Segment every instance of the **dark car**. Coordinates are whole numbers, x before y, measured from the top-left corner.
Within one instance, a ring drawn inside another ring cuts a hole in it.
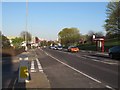
[[[115,46],[109,49],[109,57],[112,58],[120,58],[120,46]]]

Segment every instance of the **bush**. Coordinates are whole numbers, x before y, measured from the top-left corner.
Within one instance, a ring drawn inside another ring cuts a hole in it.
[[[14,49],[13,47],[5,47],[7,48],[2,48],[2,57],[13,56],[15,56],[23,52],[24,52],[24,48],[18,48]]]

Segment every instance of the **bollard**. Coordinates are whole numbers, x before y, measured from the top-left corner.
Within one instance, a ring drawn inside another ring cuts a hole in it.
[[[25,82],[29,82],[29,75],[28,62],[28,58],[23,58],[25,59],[21,58],[23,59],[20,58],[19,71],[19,73],[18,82],[22,82],[20,83]]]

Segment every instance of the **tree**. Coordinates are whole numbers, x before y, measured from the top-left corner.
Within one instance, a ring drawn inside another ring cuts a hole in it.
[[[3,48],[10,47],[10,42],[8,38],[6,36],[2,35],[0,37],[0,41],[2,42],[2,46]]]
[[[86,36],[88,43],[91,43],[92,45],[93,41],[92,38],[95,33],[95,32],[91,30],[91,32],[90,30]]]
[[[64,28],[63,30],[58,33],[59,40],[61,41],[61,44],[68,46],[69,45],[73,45],[78,43],[80,39],[80,34],[78,29],[76,28]]]
[[[47,46],[47,42],[48,41],[44,40],[40,42],[40,45],[43,46]]]
[[[47,44],[49,46],[52,44],[54,44],[54,41],[48,41]]]
[[[25,31],[23,31],[23,33],[22,31],[20,35],[21,37],[24,41],[31,41],[32,37],[32,36],[29,32]]]
[[[107,13],[107,19],[105,20],[106,24],[104,26],[107,32],[107,34],[108,36],[118,34],[120,35],[120,2],[109,2],[107,6],[106,15]]]
[[[12,39],[12,44],[16,47],[20,47],[21,43],[24,41],[23,38],[19,37],[15,37],[17,38]]]
[[[99,31],[100,32],[95,32],[91,30],[91,32],[90,30],[86,36],[88,42],[92,44],[93,42],[93,35],[94,35],[99,38],[100,37],[104,37],[104,36],[103,32]]]
[[[87,35],[84,35],[80,34],[80,39],[79,43],[81,44],[85,44],[87,40]]]
[[[96,37],[104,37],[104,33],[100,31],[95,33]]]
[[[2,45],[2,32],[0,30],[0,48]]]

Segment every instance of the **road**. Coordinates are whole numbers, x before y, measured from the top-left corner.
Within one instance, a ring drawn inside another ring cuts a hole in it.
[[[85,52],[81,51],[77,53],[73,53],[64,51],[54,50],[47,48],[40,48],[38,49],[34,49],[29,53],[27,53],[26,52],[25,57],[29,57],[29,68],[31,76],[31,80],[29,84],[23,84],[24,88],[32,87],[35,88],[46,88],[44,87],[51,88],[106,88],[113,89],[118,88],[118,67],[119,61],[115,60],[111,60],[108,56],[102,56],[98,54],[100,53],[93,53]],[[3,82],[2,80],[3,85],[1,86],[6,87],[15,87],[14,85],[18,77],[18,71],[19,63],[20,62],[16,61],[17,59],[14,61],[12,57],[10,58],[11,57],[7,58],[3,58],[5,62],[3,63],[2,68]],[[31,68],[34,68],[34,70],[31,71]],[[9,62],[6,60],[9,59]],[[24,56],[24,53],[23,55],[20,56]]]
[[[40,49],[36,50],[36,52],[43,68],[43,70],[47,76],[50,82],[52,88],[61,87],[66,88],[64,87],[71,88],[101,88],[105,87],[110,88],[118,88],[118,61],[112,60],[106,57],[98,57],[98,56],[94,54],[90,54],[85,52],[73,53],[61,51],[56,50],[52,50],[47,48],[45,49]]]

